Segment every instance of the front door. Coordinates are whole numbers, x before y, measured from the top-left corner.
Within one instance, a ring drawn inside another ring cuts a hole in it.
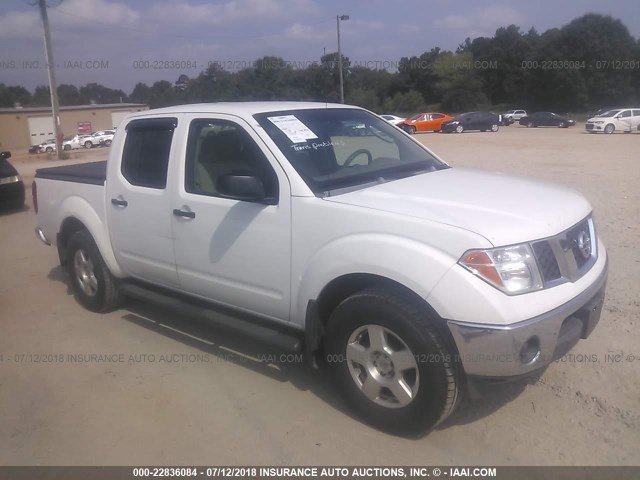
[[[262,141],[247,123],[232,116],[192,116],[187,118],[188,138],[182,156],[181,178],[178,183],[172,204],[175,213],[172,220],[178,273],[182,287],[186,291],[224,305],[282,320],[289,320],[290,294],[291,213],[289,184],[283,171],[269,151],[260,147]],[[217,181],[222,175],[243,173],[258,176],[264,184],[269,199],[260,203],[227,198],[219,192]]]

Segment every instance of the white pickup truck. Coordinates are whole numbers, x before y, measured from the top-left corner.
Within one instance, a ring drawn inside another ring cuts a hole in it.
[[[306,352],[315,363],[331,368],[341,391],[363,419],[387,431],[425,431],[452,414],[464,386],[481,379],[506,380],[536,372],[564,354],[581,338],[587,338],[600,318],[607,273],[607,255],[594,226],[591,206],[579,193],[560,187],[491,172],[451,167],[417,141],[374,114],[356,107],[321,103],[269,102],[189,105],[141,112],[128,116],[117,131],[107,162],[40,169],[32,188],[38,219],[37,235],[44,243],[57,245],[60,262],[68,267],[77,300],[91,311],[105,311],[117,307],[124,295],[148,300],[262,340],[287,351]],[[365,135],[349,135],[349,127],[364,124]]]

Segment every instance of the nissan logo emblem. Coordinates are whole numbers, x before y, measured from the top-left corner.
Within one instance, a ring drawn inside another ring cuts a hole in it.
[[[579,251],[582,256],[585,260],[589,258],[591,254],[591,239],[589,235],[586,231],[580,231],[576,238],[576,244]]]

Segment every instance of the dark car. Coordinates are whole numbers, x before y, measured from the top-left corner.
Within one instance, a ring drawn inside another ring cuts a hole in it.
[[[468,112],[457,116],[452,120],[442,123],[441,132],[448,133],[454,132],[461,133],[468,130],[476,130],[485,131],[489,130],[494,132],[498,131],[500,123],[500,118],[498,115],[488,112]]]
[[[525,126],[529,127],[550,126],[563,128],[567,128],[575,125],[575,121],[558,115],[551,112],[536,112],[523,117],[519,120],[519,124]]]
[[[11,157],[11,152],[4,151],[0,153],[0,208],[20,208],[24,205],[25,197],[25,187],[16,169],[6,160]]]

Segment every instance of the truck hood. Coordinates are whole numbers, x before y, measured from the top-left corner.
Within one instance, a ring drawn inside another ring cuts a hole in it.
[[[560,233],[586,217],[591,211],[591,206],[583,196],[572,190],[559,186],[500,173],[464,168],[451,168],[384,183],[333,197],[326,197],[325,200],[419,218],[465,229],[483,236],[495,246],[501,246],[544,238]]]

